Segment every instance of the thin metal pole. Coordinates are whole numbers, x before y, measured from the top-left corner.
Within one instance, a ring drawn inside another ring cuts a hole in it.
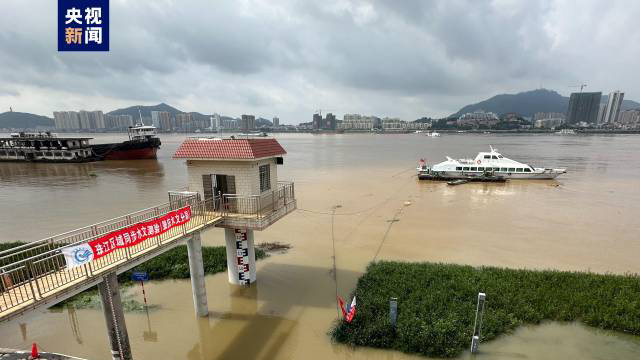
[[[142,289],[143,296],[145,307],[147,307],[147,302],[146,295],[144,287],[144,281],[141,280],[140,282]]]
[[[474,322],[474,328],[471,345],[471,353],[476,353],[478,350],[479,344],[481,337],[481,329],[482,323],[485,304],[486,294],[484,293],[478,293],[477,303],[476,314]]]

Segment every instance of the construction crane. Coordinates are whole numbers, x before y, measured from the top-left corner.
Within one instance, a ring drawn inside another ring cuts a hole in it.
[[[573,88],[578,88],[579,86],[580,90],[580,94],[581,92],[582,94],[583,88],[587,86],[587,84],[584,84],[583,82],[583,84],[571,86],[568,87]]]

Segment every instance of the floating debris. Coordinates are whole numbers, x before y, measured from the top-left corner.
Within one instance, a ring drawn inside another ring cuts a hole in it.
[[[281,253],[285,253],[292,247],[290,244],[286,244],[278,242],[265,242],[256,245],[256,248],[260,249],[267,253],[272,253],[276,252]]]

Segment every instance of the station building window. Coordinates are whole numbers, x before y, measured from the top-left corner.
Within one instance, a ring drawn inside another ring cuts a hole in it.
[[[271,189],[270,182],[270,166],[268,163],[267,165],[263,165],[259,166],[260,187],[260,191],[263,192]]]

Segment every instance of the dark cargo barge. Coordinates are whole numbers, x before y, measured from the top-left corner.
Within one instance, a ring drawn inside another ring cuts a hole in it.
[[[161,144],[160,140],[156,135],[155,127],[138,125],[129,129],[129,140],[119,143],[90,145],[90,137],[59,137],[55,134],[50,132],[27,133],[23,132],[13,133],[8,137],[0,138],[0,161],[24,162],[77,163],[107,160],[155,159],[157,151]]]
[[[102,160],[123,160],[146,159],[157,159],[156,153],[161,144],[160,140],[156,135],[156,129],[152,126],[147,126],[139,125],[134,127],[129,127],[129,140],[121,143],[101,144],[91,145],[94,154]]]

